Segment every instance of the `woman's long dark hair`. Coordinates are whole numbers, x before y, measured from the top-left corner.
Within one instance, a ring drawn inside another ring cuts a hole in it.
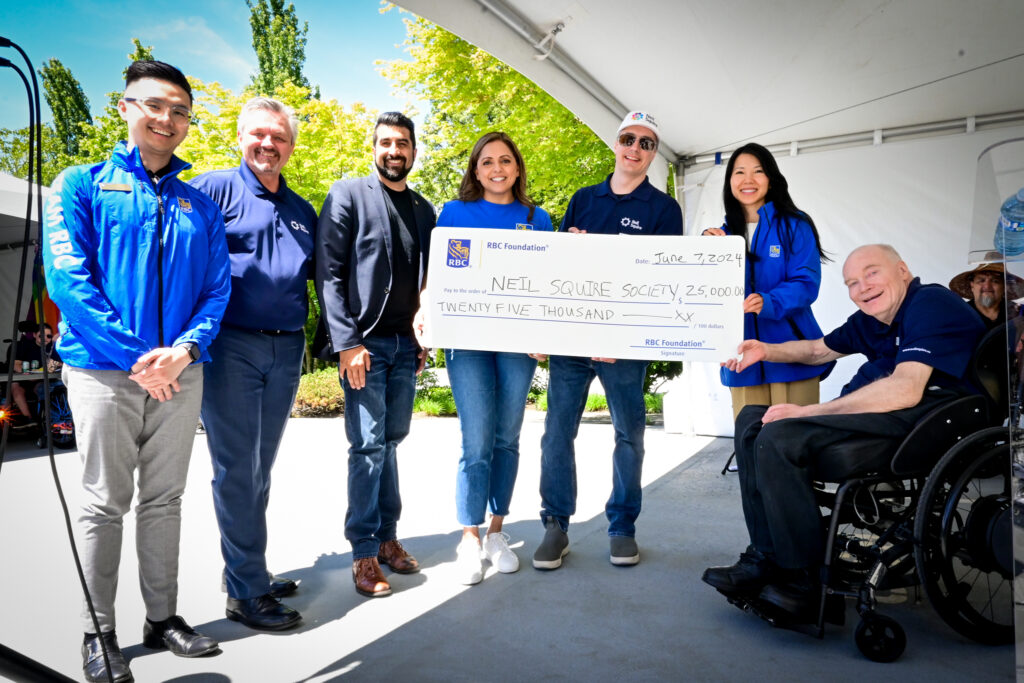
[[[520,203],[530,208],[530,218],[536,205],[529,197],[526,192],[527,177],[525,163],[521,154],[514,142],[505,132],[495,131],[484,134],[474,145],[458,193],[458,199],[465,202],[477,201],[484,196],[483,188],[476,176],[476,167],[484,147],[494,141],[500,141],[506,144],[510,150],[516,162],[518,169],[518,176],[512,188],[513,197]]]
[[[770,151],[762,145],[755,143],[747,143],[734,151],[730,157],[726,169],[723,193],[723,198],[726,215],[726,224],[730,233],[736,235],[745,235],[747,222],[743,206],[732,194],[731,185],[731,178],[736,161],[741,154],[749,154],[755,157],[768,177],[769,185],[765,202],[772,202],[777,213],[784,217],[802,220],[810,225],[822,264],[831,260],[822,247],[819,234],[813,219],[806,213],[797,207],[790,196],[787,181]],[[786,235],[790,241],[792,235]]]

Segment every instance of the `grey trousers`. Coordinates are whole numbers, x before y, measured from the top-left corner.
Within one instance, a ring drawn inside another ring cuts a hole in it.
[[[114,609],[121,552],[124,515],[128,512],[135,490],[135,472],[139,481],[136,511],[139,580],[147,618],[157,622],[176,614],[181,502],[202,398],[203,373],[200,365],[188,365],[178,379],[182,389],[169,401],[160,404],[123,371],[82,369],[64,365],[63,376],[76,426],[78,449],[84,465],[82,484],[85,496],[79,521],[83,571],[102,632],[115,629]],[[83,610],[84,632],[96,631],[86,606]]]

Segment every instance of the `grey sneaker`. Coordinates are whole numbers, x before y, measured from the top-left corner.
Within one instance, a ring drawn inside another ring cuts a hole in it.
[[[638,564],[640,559],[638,547],[634,538],[625,536],[610,536],[610,560],[613,565],[622,566],[629,566]]]
[[[546,530],[544,538],[534,555],[532,562],[534,568],[551,570],[559,568],[562,563],[562,559],[569,551],[569,542],[567,533],[561,530],[557,520],[549,519],[545,526]]]

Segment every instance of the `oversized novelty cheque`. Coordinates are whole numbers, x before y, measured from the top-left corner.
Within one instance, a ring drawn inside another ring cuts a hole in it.
[[[469,228],[437,228],[432,232],[427,293],[424,299],[425,345],[435,348],[468,349],[630,359],[699,361],[718,363],[734,356],[743,337],[744,245],[742,237],[599,235]]]

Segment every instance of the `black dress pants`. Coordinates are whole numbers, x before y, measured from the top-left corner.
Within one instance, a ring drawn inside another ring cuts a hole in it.
[[[822,564],[824,548],[823,524],[812,486],[812,473],[822,465],[818,459],[828,458],[827,447],[838,442],[860,437],[891,439],[893,447],[897,446],[923,416],[946,401],[956,398],[959,394],[946,390],[928,391],[918,406],[889,413],[871,413],[832,415],[785,419],[764,424],[760,421],[768,406],[745,406],[737,418],[734,438],[744,515],[752,546],[784,568],[813,568]],[[862,464],[865,472],[887,468],[894,449],[869,449]]]

